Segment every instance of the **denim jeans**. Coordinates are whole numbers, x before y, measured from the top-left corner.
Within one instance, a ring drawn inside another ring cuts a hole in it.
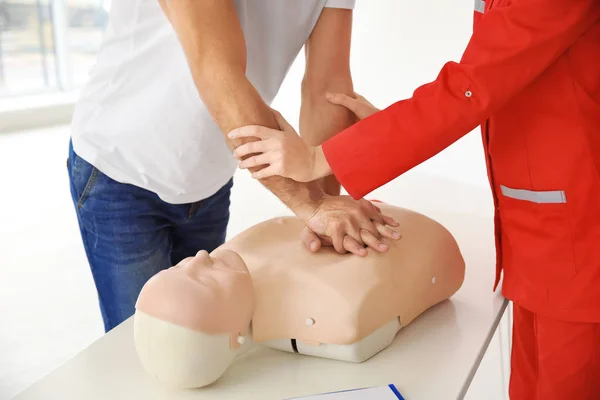
[[[232,179],[212,197],[191,204],[175,205],[164,202],[155,193],[132,185],[116,182],[77,155],[70,144],[69,150],[68,167],[71,194],[75,207],[82,239],[98,294],[100,307],[106,333],[134,314],[136,299],[146,281],[158,272],[171,266],[203,249],[210,251],[224,243],[229,219],[230,192],[233,184]]]

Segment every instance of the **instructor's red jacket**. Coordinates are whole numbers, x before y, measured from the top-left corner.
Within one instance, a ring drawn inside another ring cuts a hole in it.
[[[600,0],[488,0],[476,2],[474,33],[460,63],[449,62],[443,68],[436,81],[418,88],[411,99],[399,102],[349,128],[324,144],[325,155],[334,173],[352,197],[359,198],[433,156],[481,124],[489,178],[494,197],[497,258],[497,281],[504,268],[503,295],[531,311],[566,320],[600,322]]]

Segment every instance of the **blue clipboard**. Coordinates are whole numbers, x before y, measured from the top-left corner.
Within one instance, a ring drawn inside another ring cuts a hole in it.
[[[370,399],[377,400],[378,398],[373,396],[378,396],[382,399],[386,400],[390,399],[405,400],[404,398],[394,384],[390,384],[383,387],[359,388],[325,393],[304,397],[295,398],[286,400],[326,400],[330,399],[334,400],[342,400],[346,398],[353,399]],[[348,396],[343,395],[348,393]]]

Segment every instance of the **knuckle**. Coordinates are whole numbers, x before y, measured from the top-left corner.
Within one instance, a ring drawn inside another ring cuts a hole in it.
[[[363,230],[361,232],[361,236],[360,236],[362,241],[366,243],[371,241],[372,240],[372,236],[369,231]]]
[[[255,126],[248,126],[243,128],[240,129],[244,134],[246,136],[251,136],[255,135],[256,131],[257,130]]]
[[[250,126],[248,129],[248,133],[251,135],[255,136],[259,134],[259,127],[257,126]]]

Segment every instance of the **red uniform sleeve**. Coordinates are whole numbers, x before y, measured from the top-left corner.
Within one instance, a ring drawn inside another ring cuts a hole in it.
[[[488,11],[480,21],[459,63],[452,62],[446,63],[436,80],[417,89],[412,98],[398,102],[343,131],[323,144],[323,150],[333,173],[352,197],[360,198],[435,155],[474,129],[540,75],[586,31],[600,16],[600,0],[516,0]]]

